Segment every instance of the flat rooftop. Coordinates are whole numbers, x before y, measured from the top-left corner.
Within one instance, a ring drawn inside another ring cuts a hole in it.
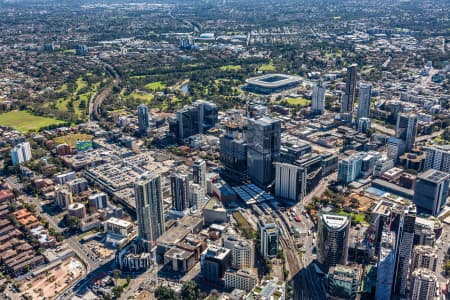
[[[425,180],[436,183],[439,183],[450,178],[450,174],[443,172],[431,169],[422,173],[417,176],[420,179]]]
[[[224,209],[220,201],[215,197],[211,197],[209,201],[206,204],[204,208],[205,209]]]
[[[117,226],[125,228],[133,225],[132,224],[132,223],[128,221],[120,219],[113,217],[111,217],[105,222],[116,225]]]
[[[223,260],[231,251],[229,249],[212,244],[211,243],[205,251],[204,254],[206,257],[220,259],[218,260]]]

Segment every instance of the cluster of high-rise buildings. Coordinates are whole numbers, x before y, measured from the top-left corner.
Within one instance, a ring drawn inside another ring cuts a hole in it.
[[[193,105],[188,105],[177,111],[175,117],[169,120],[170,131],[174,136],[181,144],[187,138],[194,135],[204,133],[216,125],[218,114],[218,109],[216,104],[202,100],[198,100],[191,104]]]
[[[378,300],[395,298],[408,296],[408,299],[434,299],[437,283],[436,271],[438,258],[434,247],[416,239],[418,224],[416,224],[416,209],[413,204],[393,202],[388,200],[383,200],[372,210],[371,217],[370,235],[374,247],[371,251],[377,259],[375,266],[376,273],[374,277],[374,298]],[[363,292],[361,288],[364,272],[360,265],[355,263],[353,259],[349,259],[349,245],[351,237],[350,230],[350,220],[348,216],[329,213],[321,213],[318,218],[318,233],[317,237],[318,261],[323,269],[327,274],[327,292],[338,299],[356,299]]]
[[[177,169],[169,174],[171,207],[166,213],[183,218],[202,208],[209,197],[204,197],[207,193],[221,199],[241,199],[245,202],[259,204],[259,198],[247,190],[273,193],[272,199],[295,204],[318,186],[323,178],[337,171],[337,182],[346,186],[361,179],[358,184],[364,185],[371,181],[374,190],[388,191],[401,196],[401,201],[381,200],[367,213],[370,225],[365,233],[365,240],[357,243],[352,236],[355,220],[346,213],[320,212],[317,221],[317,261],[327,276],[327,293],[337,299],[357,299],[361,292],[362,283],[368,275],[364,267],[369,261],[374,265],[374,299],[389,299],[397,297],[408,297],[412,299],[431,299],[436,292],[437,279],[435,274],[437,261],[434,245],[435,234],[415,223],[417,213],[426,213],[437,217],[446,206],[450,179],[450,149],[445,146],[426,146],[419,150],[415,146],[420,123],[423,118],[417,111],[399,110],[395,117],[394,136],[371,134],[372,84],[358,81],[358,65],[350,65],[347,70],[340,112],[333,120],[337,123],[331,137],[342,135],[344,158],[339,154],[313,152],[313,144],[326,145],[328,137],[314,140],[288,127],[297,122],[269,115],[267,107],[260,104],[248,103],[246,110],[230,109],[221,116],[222,135],[212,130],[219,122],[217,105],[200,99],[178,110],[169,121],[170,135],[180,144],[191,143],[192,137],[204,135],[214,136],[219,140],[220,164],[218,169],[221,179],[216,174],[211,178],[207,176],[206,160],[198,159],[193,162],[191,175]],[[165,245],[164,259],[183,272],[190,269],[195,261],[200,262],[202,274],[207,281],[246,291],[252,290],[257,282],[254,268],[255,252],[263,259],[271,259],[280,254],[282,233],[278,223],[271,217],[261,217],[257,220],[256,240],[252,241],[233,234],[223,238],[223,243],[201,243],[194,257],[184,246],[185,241]],[[166,240],[173,233],[165,231],[166,218],[162,196],[161,176],[153,173],[143,175],[135,184],[135,190],[139,246],[144,253],[159,251],[158,239]],[[227,210],[215,205],[220,200],[212,200],[204,207],[205,223],[222,234],[227,231],[215,223],[228,222]],[[312,91],[311,114],[321,120],[325,111],[326,89],[323,81],[319,79]],[[149,129],[149,114],[146,105],[139,105],[138,110],[138,134],[145,135]],[[134,249],[128,264],[148,264],[148,257],[144,255],[140,262]],[[400,164],[414,167],[418,175],[403,174],[403,170],[394,167]],[[318,131],[328,131],[330,125],[323,121]],[[227,182],[235,187],[226,189]],[[191,236],[188,243],[196,239]]]

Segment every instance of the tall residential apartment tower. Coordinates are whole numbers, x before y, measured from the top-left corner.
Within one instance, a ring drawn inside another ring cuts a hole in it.
[[[160,175],[154,174],[149,172],[141,176],[134,184],[136,203],[136,210],[138,225],[138,238],[142,241],[146,251],[150,251],[155,244],[157,238],[163,234],[165,230],[164,215],[164,211],[161,186],[161,179]]]

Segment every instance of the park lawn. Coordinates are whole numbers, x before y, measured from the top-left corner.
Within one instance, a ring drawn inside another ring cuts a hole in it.
[[[286,98],[286,102],[291,105],[300,106],[309,106],[311,103],[311,101],[307,99],[301,97],[298,97],[294,98]]]
[[[76,81],[76,86],[75,93],[77,93],[82,89],[88,86],[88,82],[87,82],[80,76]]]
[[[154,96],[151,94],[143,92],[141,92],[133,91],[128,97],[135,100],[142,101],[148,103],[149,103],[153,100]]]
[[[92,93],[90,92],[89,92],[84,94],[80,94],[80,99],[78,100],[74,100],[73,103],[73,108],[74,114],[78,116],[76,117],[82,118],[85,111],[81,111],[79,107],[81,101],[85,101],[86,107],[89,105],[88,102]],[[64,112],[68,111],[68,105],[69,103],[72,98],[72,96],[71,96],[67,98],[59,98],[56,103],[56,108],[60,111]]]
[[[221,66],[220,69],[222,71],[238,71],[242,69],[243,68],[239,65],[224,65],[226,66]]]
[[[161,82],[153,82],[146,84],[144,87],[149,90],[154,91],[158,91],[162,90],[166,88],[166,84],[165,84]]]
[[[335,212],[339,215],[343,215],[351,217],[356,223],[359,223],[364,224],[368,223],[366,219],[364,214],[349,213],[343,210],[340,210]]]
[[[56,108],[60,111],[66,111],[68,110],[67,107],[69,100],[70,97],[66,98],[61,98],[57,99],[56,104]]]
[[[0,125],[12,127],[17,130],[23,133],[30,131],[37,131],[42,128],[47,126],[54,125],[62,124],[65,122],[54,118],[36,116],[27,111],[20,111],[16,110],[1,114],[0,115]]]
[[[274,66],[272,61],[271,60],[269,64],[264,64],[259,67],[259,71],[270,72],[275,71],[276,69],[276,67]]]
[[[75,147],[77,141],[83,141],[92,140],[93,138],[93,136],[88,134],[77,133],[75,134],[70,134],[63,136],[56,137],[54,140],[57,144],[67,144],[72,147]]]
[[[54,91],[58,93],[59,93],[67,91],[68,87],[68,86],[66,83],[64,84],[56,90]]]

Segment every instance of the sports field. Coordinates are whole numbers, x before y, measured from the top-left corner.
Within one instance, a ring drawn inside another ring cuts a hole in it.
[[[0,125],[7,126],[11,127],[23,133],[31,131],[37,131],[42,128],[52,125],[62,124],[65,122],[63,121],[52,118],[46,117],[36,116],[27,111],[20,111],[16,110],[0,114]]]

